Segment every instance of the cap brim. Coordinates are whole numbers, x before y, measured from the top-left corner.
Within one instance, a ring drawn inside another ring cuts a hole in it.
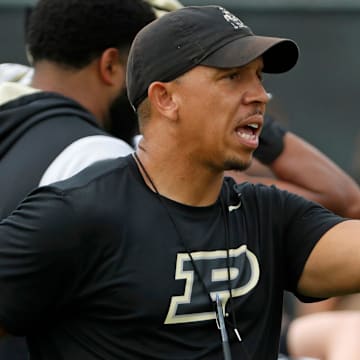
[[[287,71],[294,67],[297,62],[299,55],[299,49],[295,42],[288,39],[268,37],[262,36],[251,35],[236,39],[226,44],[218,49],[201,61],[201,64],[204,65],[222,68],[228,68],[244,66],[258,57],[263,56],[264,65],[263,72],[268,73],[282,73]]]

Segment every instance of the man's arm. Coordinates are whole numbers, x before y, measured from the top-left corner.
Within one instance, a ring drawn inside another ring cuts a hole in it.
[[[247,181],[255,183],[262,183],[268,185],[274,184],[281,189],[287,190],[319,203],[325,207],[342,216],[347,217],[360,219],[360,188],[356,182],[351,177],[324,154],[303,139],[291,132],[286,132],[283,138],[284,146],[282,151],[267,167],[275,177],[267,176],[255,176],[256,172],[250,171],[244,173],[232,171],[227,174],[231,176],[238,182],[242,182]]]
[[[5,337],[3,336],[7,335],[7,331],[6,333],[5,329],[3,329],[0,325],[0,338]]]

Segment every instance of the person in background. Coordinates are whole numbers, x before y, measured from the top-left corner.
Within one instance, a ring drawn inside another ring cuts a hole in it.
[[[291,359],[302,359],[305,357],[313,359],[326,360],[356,360],[360,359],[360,345],[359,341],[360,319],[360,311],[346,310],[341,311],[331,311],[329,312],[323,311],[302,316],[295,319],[290,323],[287,335],[286,353],[291,356]]]
[[[106,130],[113,114],[117,114],[126,97],[125,80],[125,70],[129,48],[137,32],[156,18],[154,10],[149,4],[140,0],[39,0],[32,10],[27,22],[26,37],[27,50],[32,62],[33,68],[20,65],[3,64],[1,74],[3,80],[0,86],[0,187],[0,218],[6,217],[16,208],[21,200],[35,187],[70,177],[93,162],[106,158],[113,158],[131,153],[134,149],[125,141],[110,135]],[[28,358],[24,339],[9,337],[0,343],[0,360],[22,360]],[[124,119],[118,118],[116,122],[121,123]]]
[[[10,213],[24,196],[34,187],[71,176],[82,168],[99,159],[129,154],[133,149],[127,143],[109,135],[104,129],[119,101],[124,95],[125,68],[128,50],[135,35],[144,26],[155,19],[155,14],[150,5],[139,0],[134,1],[98,0],[92,1],[40,0],[35,6],[30,16],[26,33],[26,43],[33,62],[34,70],[31,81],[31,86],[7,82],[1,84],[0,90],[1,108],[0,106],[1,173],[7,175],[0,177],[1,199],[0,216],[4,217]]]

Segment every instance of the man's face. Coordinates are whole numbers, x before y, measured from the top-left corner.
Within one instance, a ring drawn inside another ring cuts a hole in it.
[[[250,165],[253,151],[258,147],[259,135],[263,122],[263,116],[268,97],[262,83],[261,74],[263,66],[262,58],[259,58],[242,67],[230,69],[221,69],[204,66],[198,66],[174,81],[176,91],[179,104],[179,117],[182,122],[181,129],[183,138],[187,140],[186,146],[192,157],[221,171],[233,169],[244,170]]]

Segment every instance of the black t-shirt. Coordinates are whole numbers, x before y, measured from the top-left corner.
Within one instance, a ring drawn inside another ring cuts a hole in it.
[[[186,206],[154,194],[144,183],[133,159],[129,157],[100,162],[65,181],[35,190],[9,217],[0,223],[0,322],[9,332],[27,336],[32,359],[63,360],[176,359],[222,359],[221,337],[216,325],[214,309],[204,288],[214,297],[217,292],[224,298],[229,296],[229,282],[232,288],[233,310],[229,299],[226,306],[228,329],[233,357],[245,360],[244,348],[250,359],[277,359],[283,290],[296,291],[297,283],[307,258],[316,242],[329,228],[343,220],[320,206],[295,195],[270,187],[246,183],[233,190],[233,182],[228,178],[224,183],[221,195],[228,211],[225,216],[220,200],[211,206],[203,207]],[[236,339],[231,326],[233,311],[236,316],[237,327],[243,340],[242,344]],[[194,270],[194,263],[202,281]]]

